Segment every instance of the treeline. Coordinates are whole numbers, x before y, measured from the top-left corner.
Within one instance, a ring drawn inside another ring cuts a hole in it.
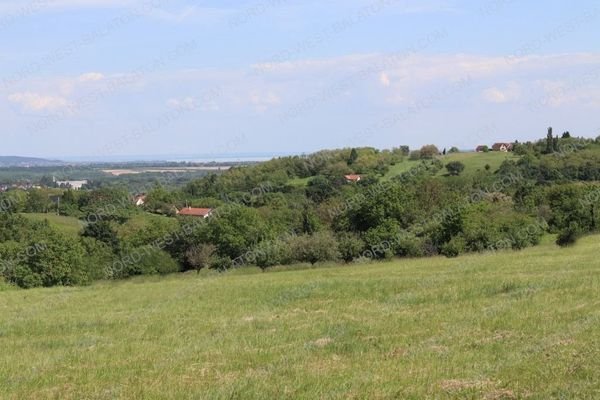
[[[128,188],[104,187],[87,191],[63,191],[59,205],[44,191],[8,192],[0,197],[2,205],[0,236],[1,275],[8,281],[23,287],[84,284],[99,279],[116,279],[145,274],[159,274],[207,268],[223,270],[243,265],[255,265],[262,268],[295,263],[350,262],[397,257],[455,256],[467,252],[520,249],[537,244],[547,232],[558,234],[558,244],[569,245],[585,233],[597,231],[600,224],[599,206],[600,188],[595,178],[600,161],[600,141],[567,137],[552,138],[551,150],[547,144],[549,139],[515,145],[518,160],[504,162],[498,170],[486,168],[462,175],[463,168],[450,168],[435,146],[425,146],[417,153],[406,146],[386,151],[367,148],[324,151],[307,156],[285,157],[250,167],[236,167],[225,173],[197,179],[174,191],[155,184],[148,190],[145,206],[135,208]],[[44,212],[57,209],[61,215],[75,217],[81,222],[81,232],[76,238],[60,232],[48,223],[31,222],[22,216],[21,212]],[[176,216],[176,210],[188,206],[214,208],[214,214],[206,219]],[[395,178],[386,175],[390,168],[412,158],[414,167]],[[360,174],[359,182],[348,182],[345,175]],[[450,173],[445,176],[439,173],[445,166]]]

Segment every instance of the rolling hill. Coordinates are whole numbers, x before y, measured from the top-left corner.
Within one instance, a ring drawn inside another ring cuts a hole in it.
[[[0,167],[37,167],[60,166],[67,164],[61,161],[55,160],[50,160],[39,158],[28,157],[10,156],[0,156]]]
[[[597,398],[600,388],[600,329],[599,293],[600,285],[599,236],[583,238],[575,247],[560,249],[548,239],[545,244],[516,253],[506,252],[471,255],[452,259],[431,258],[358,265],[276,270],[262,273],[250,268],[220,274],[213,272],[95,284],[90,287],[38,289],[26,291],[0,287],[0,392],[3,398],[25,399],[136,398],[153,399],[224,398],[423,399],[542,399],[553,398],[570,399]]]

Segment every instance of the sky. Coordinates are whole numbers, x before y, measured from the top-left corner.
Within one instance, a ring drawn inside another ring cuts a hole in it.
[[[428,143],[469,149],[498,141],[529,140],[545,137],[547,126],[579,136],[594,137],[600,135],[600,8],[598,1],[520,0],[135,0],[1,0],[0,13],[0,155],[102,159],[133,156],[169,156],[268,153],[276,154],[305,153],[321,149],[371,146],[384,149],[408,144],[412,149]]]

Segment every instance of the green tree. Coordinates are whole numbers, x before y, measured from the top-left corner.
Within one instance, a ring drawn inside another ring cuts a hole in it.
[[[84,248],[74,239],[59,233],[51,229],[44,229],[28,242],[26,248],[35,250],[28,251],[27,257],[20,262],[9,280],[22,287],[28,287],[43,286],[47,287],[59,285],[64,286],[79,285],[89,283],[89,278],[86,272]]]
[[[28,194],[27,200],[25,206],[25,211],[31,213],[47,213],[51,204],[48,195],[44,191],[36,189],[31,189]]]
[[[116,232],[109,221],[103,221],[103,220],[95,223],[91,223],[85,226],[82,235],[84,237],[88,237],[93,238],[97,240],[106,244],[112,248],[114,252],[118,252],[120,247],[120,242]]]
[[[217,250],[216,246],[212,244],[200,244],[190,248],[186,252],[186,260],[189,265],[199,273],[201,269],[206,268],[210,266],[213,260]]]
[[[549,154],[553,152],[554,146],[553,132],[552,127],[549,127],[546,139],[546,148],[545,150],[546,154]]]
[[[352,165],[358,160],[359,156],[358,151],[354,148],[352,148],[347,163],[348,165]]]
[[[414,150],[410,152],[409,159],[413,161],[421,159],[421,152],[418,150]]]
[[[348,232],[345,232],[338,236],[338,247],[341,259],[345,262],[348,263],[355,259],[360,257],[365,248],[365,244],[361,238],[357,234]]]
[[[399,225],[395,220],[387,219],[380,224],[368,230],[364,235],[364,240],[367,246],[368,251],[370,251],[373,257],[382,259],[392,257],[396,252],[396,247],[398,240],[400,229]]]
[[[291,262],[293,259],[290,246],[287,240],[272,240],[268,241],[264,241],[260,243],[253,249],[252,254],[253,259],[248,261],[253,262],[264,271],[268,268],[279,265],[287,264]]]
[[[85,268],[89,281],[103,280],[112,278],[110,271],[110,267],[113,263],[115,258],[112,248],[107,244],[92,238],[86,237],[81,237],[81,244],[85,252]]]
[[[435,145],[431,144],[430,145],[426,145],[421,148],[420,151],[420,155],[421,159],[431,159],[438,155],[439,155],[440,151],[439,150]]]
[[[339,259],[338,244],[334,236],[329,232],[324,231],[316,233],[313,235],[303,235],[292,238],[290,246],[293,257],[296,261],[303,262],[308,262],[313,265],[318,262],[333,261]]]
[[[461,174],[465,168],[465,165],[461,162],[457,161],[453,161],[447,164],[446,163],[446,168],[449,174],[453,176],[457,176]]]
[[[336,188],[329,179],[324,176],[320,175],[311,179],[308,183],[306,190],[306,196],[313,201],[317,203],[321,203],[336,193]]]
[[[564,247],[570,246],[575,244],[578,239],[582,234],[582,230],[576,222],[571,222],[568,226],[561,230],[558,235],[556,242],[559,246]]]
[[[208,219],[207,230],[207,238],[206,242],[216,245],[219,256],[225,256],[235,259],[241,256],[248,251],[262,240],[271,236],[271,234],[264,220],[262,219],[257,210],[237,205],[230,205],[218,210],[217,214]]]

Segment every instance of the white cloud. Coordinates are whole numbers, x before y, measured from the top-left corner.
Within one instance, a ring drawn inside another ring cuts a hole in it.
[[[82,83],[89,82],[94,82],[102,80],[105,76],[101,73],[95,72],[91,72],[80,75],[77,80]]]
[[[198,104],[197,100],[195,98],[191,97],[186,97],[180,99],[176,98],[172,98],[167,100],[167,104],[170,108],[186,110],[192,110],[197,108]]]
[[[34,111],[54,111],[68,107],[68,101],[64,97],[43,95],[37,93],[27,92],[23,92],[21,93],[15,93],[8,96],[8,100],[14,103],[19,104],[26,109]]]
[[[215,99],[209,96],[204,96],[203,101],[199,100],[194,97],[188,96],[181,98],[171,98],[167,100],[167,106],[174,109],[189,110],[194,110],[198,109],[202,111],[219,111],[219,106]]]
[[[381,72],[379,79],[380,83],[384,86],[388,87],[392,84],[391,83],[390,79],[387,73],[383,72]]]
[[[272,92],[268,92],[264,93],[253,93],[249,96],[249,100],[251,104],[255,107],[255,110],[259,112],[263,112],[267,111],[271,107],[279,105],[281,101],[280,97],[276,94]]]
[[[510,82],[506,87],[501,89],[496,87],[486,89],[483,93],[483,97],[486,101],[494,103],[505,103],[514,101],[519,99],[521,95],[521,90],[519,85],[514,82]]]

